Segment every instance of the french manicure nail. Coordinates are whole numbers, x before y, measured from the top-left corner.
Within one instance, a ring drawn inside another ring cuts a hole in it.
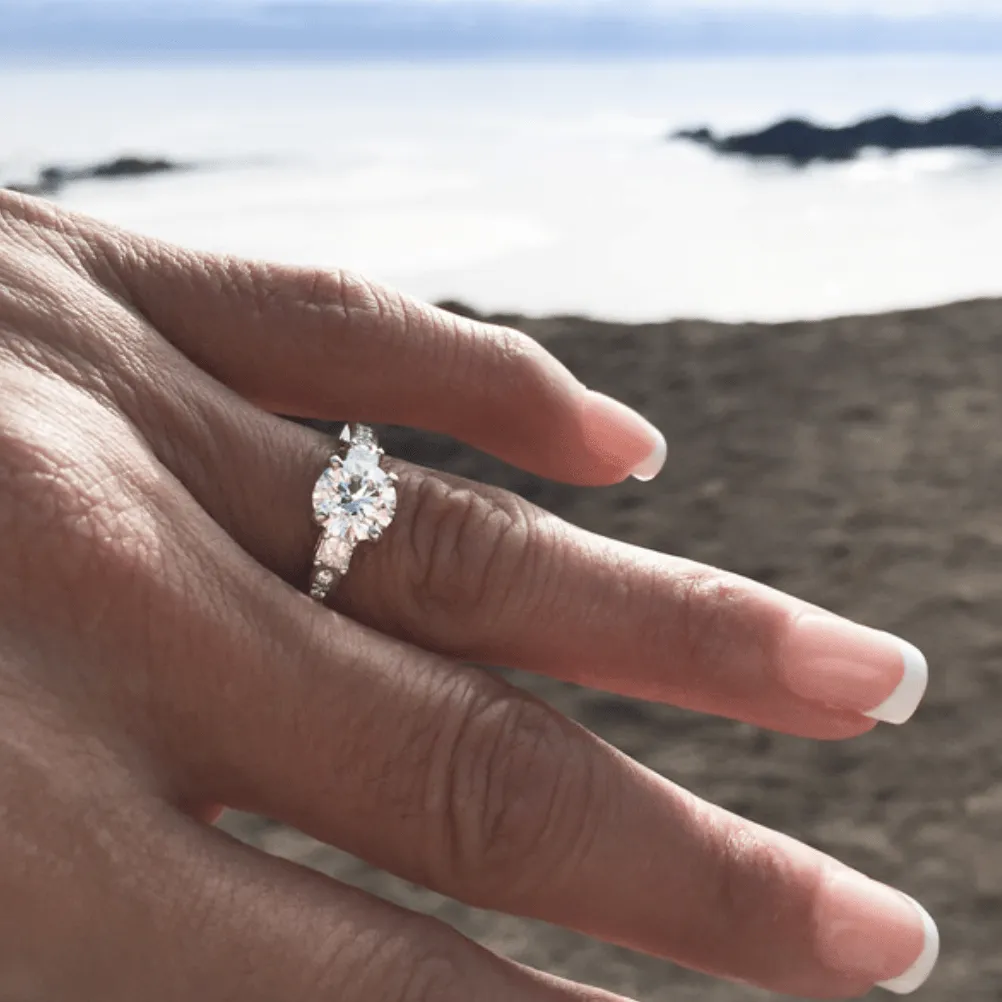
[[[911,994],[927,982],[937,964],[940,947],[940,938],[937,925],[927,910],[911,897],[907,899],[917,912],[922,922],[925,936],[922,951],[917,960],[901,975],[878,983],[878,986],[895,994]]]
[[[911,644],[891,634],[865,627],[837,617],[807,612],[795,622],[784,649],[780,671],[790,690],[801,697],[836,708],[861,713],[875,720],[898,725],[905,723],[914,715],[925,693],[928,681],[928,665],[922,653]]]
[[[627,462],[629,475],[644,482],[653,480],[665,465],[668,451],[666,439],[656,427],[638,413],[619,401],[600,393],[589,391],[586,409],[585,434],[590,444],[602,457]]]
[[[852,978],[862,979],[896,994],[911,994],[927,981],[937,962],[939,951],[939,934],[935,922],[924,908],[907,895],[847,869],[828,880],[819,901],[818,922],[818,947],[821,957],[828,966]]]
[[[664,436],[658,433],[654,448],[646,459],[633,469],[631,476],[642,482],[649,482],[656,478],[663,468],[667,460],[668,448]]]

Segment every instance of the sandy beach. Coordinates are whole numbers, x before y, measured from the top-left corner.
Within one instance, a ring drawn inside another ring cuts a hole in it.
[[[391,429],[385,444],[397,456],[502,485],[590,530],[730,569],[911,640],[926,652],[933,672],[929,695],[917,718],[903,729],[884,726],[854,743],[821,745],[529,677],[518,680],[631,755],[709,800],[804,840],[921,899],[939,921],[944,941],[940,968],[918,998],[947,1002],[996,1002],[1002,994],[1002,746],[999,723],[1002,697],[1002,301],[981,300],[922,311],[802,323],[733,326],[691,321],[633,327],[574,318],[493,317],[538,337],[589,386],[619,396],[658,424],[670,439],[670,464],[657,482],[590,491],[545,483],[439,438]],[[222,825],[242,838],[417,909],[428,910],[510,957],[647,1002],[728,1002],[765,996],[538,924],[474,911],[402,883],[271,822],[233,814]]]

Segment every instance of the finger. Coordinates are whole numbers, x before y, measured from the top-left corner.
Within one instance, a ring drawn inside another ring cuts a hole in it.
[[[826,614],[808,604],[742,578],[686,561],[603,539],[576,528],[506,492],[404,464],[394,464],[401,476],[396,519],[377,545],[360,545],[335,603],[355,619],[427,649],[462,659],[529,670],[627,695],[738,719],[792,734],[827,739],[859,736],[880,720],[901,723],[913,714],[924,693],[928,672],[920,652],[890,635]],[[313,484],[332,449],[328,438],[266,416],[246,415],[228,405],[213,417],[214,426],[239,425],[221,437],[232,445],[230,452],[196,464],[215,473],[208,481],[181,474],[211,513],[252,555],[289,581],[302,585],[310,568],[317,532],[308,510]],[[206,448],[196,434],[182,454],[193,457]]]
[[[712,808],[630,761],[543,705],[487,674],[463,668],[375,634],[273,583],[246,558],[222,561],[204,606],[240,609],[242,629],[202,651],[198,665],[168,673],[176,685],[174,718],[160,729],[177,743],[172,754],[204,782],[203,796],[288,821],[304,831],[412,880],[474,905],[540,918],[711,973],[806,997],[856,995],[928,961],[929,946],[920,913],[909,900],[808,848]],[[208,698],[204,705],[182,705],[194,669]]]
[[[361,547],[338,596],[339,607],[357,619],[423,647],[466,660],[523,669],[622,694],[737,719],[792,734],[820,738],[840,738],[862,734],[880,720],[901,724],[914,713],[925,691],[928,671],[922,654],[900,639],[828,614],[804,602],[727,572],[606,539],[576,528],[506,492],[445,475],[400,464],[398,516],[379,544]]]
[[[88,221],[108,283],[200,367],[267,411],[303,417],[352,419],[409,425],[446,433],[540,475],[581,484],[610,484],[632,476],[653,479],[666,459],[665,439],[651,424],[625,405],[585,388],[539,344],[518,331],[468,320],[432,307],[348,273],[285,267],[191,252],[154,241],[135,238]]]

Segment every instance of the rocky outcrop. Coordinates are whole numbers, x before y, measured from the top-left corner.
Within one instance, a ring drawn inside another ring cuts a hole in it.
[[[830,128],[799,119],[784,120],[762,131],[719,137],[706,127],[678,132],[671,138],[695,142],[722,154],[762,158],[780,159],[801,167],[817,162],[842,162],[852,160],[864,149],[875,148],[889,152],[933,148],[966,148],[1002,152],[1002,110],[993,110],[980,106],[972,106],[925,120],[912,120],[893,115],[874,117],[846,127]]]
[[[26,183],[10,183],[4,187],[25,194],[40,196],[51,196],[57,194],[68,184],[79,181],[94,179],[115,179],[142,176],[186,169],[186,165],[163,159],[151,159],[128,156],[82,168],[73,169],[59,166],[48,166],[40,170],[35,181]]]

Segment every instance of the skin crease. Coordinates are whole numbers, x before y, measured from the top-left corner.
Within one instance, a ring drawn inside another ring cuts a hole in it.
[[[394,872],[472,904],[545,919],[713,974],[786,993],[821,998],[859,995],[912,964],[922,937],[903,900],[814,851],[700,802],[521,692],[460,663],[464,658],[503,664],[824,740],[857,737],[875,724],[857,712],[810,703],[784,686],[791,664],[778,671],[790,627],[806,605],[730,575],[588,535],[508,494],[400,463],[400,513],[383,541],[360,552],[331,612],[302,596],[313,540],[308,493],[331,448],[323,437],[268,412],[410,424],[455,435],[537,473],[585,486],[622,481],[646,455],[641,428],[595,425],[590,395],[563,366],[522,335],[451,317],[353,277],[210,257],[133,236],[33,200],[0,192],[0,909],[0,999],[116,1002],[209,999],[370,1002],[611,1002],[614,997],[497,959],[443,926],[236,843],[210,826],[222,804],[273,816]],[[855,933],[826,954],[825,915]],[[844,884],[861,896],[858,910],[840,890]]]

